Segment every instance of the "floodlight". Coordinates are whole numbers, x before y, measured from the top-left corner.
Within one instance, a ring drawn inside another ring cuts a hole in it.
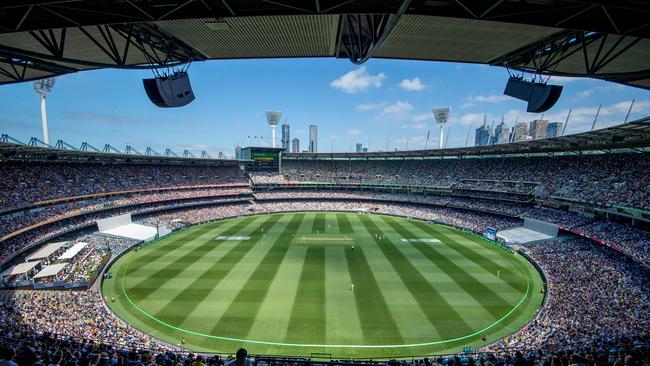
[[[33,84],[34,91],[39,94],[41,101],[41,110],[43,137],[43,142],[49,145],[49,134],[47,122],[46,99],[46,94],[51,92],[56,82],[56,78],[46,78],[44,79],[36,80]]]
[[[276,128],[279,122],[282,115],[282,111],[272,110],[267,110],[266,112],[266,116],[267,122],[271,128],[272,130],[272,147],[275,148],[276,146]]]
[[[434,116],[436,121],[440,128],[440,139],[439,148],[443,148],[444,127],[448,120],[449,115],[451,111],[451,107],[439,107],[441,108],[436,108],[432,110]]]

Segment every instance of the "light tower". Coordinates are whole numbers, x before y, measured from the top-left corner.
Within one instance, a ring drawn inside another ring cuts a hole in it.
[[[432,112],[435,118],[436,122],[440,127],[440,141],[439,148],[442,149],[443,147],[444,127],[448,120],[449,115],[451,111],[451,107],[443,107],[439,108],[432,109]]]
[[[33,84],[34,91],[40,95],[41,99],[41,114],[42,120],[43,138],[43,142],[49,145],[49,136],[47,123],[46,100],[46,94],[51,91],[56,81],[56,78],[45,78],[47,79],[36,80]]]
[[[280,120],[282,113],[281,111],[273,110],[269,110],[267,111],[266,112],[266,118],[268,123],[272,130],[272,147],[275,148],[276,146],[276,128]]]

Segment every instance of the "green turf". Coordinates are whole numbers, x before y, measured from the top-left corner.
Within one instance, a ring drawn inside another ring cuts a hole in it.
[[[388,216],[347,213],[304,212],[235,218],[193,227],[123,256],[109,269],[114,278],[104,281],[103,293],[117,300],[108,304],[118,315],[141,330],[169,343],[178,344],[184,338],[186,347],[198,351],[231,352],[243,346],[252,354],[309,355],[313,353],[329,354],[338,358],[376,358],[456,352],[467,346],[476,347],[484,344],[480,337],[485,334],[492,341],[511,334],[530,320],[542,302],[541,277],[523,257],[511,254],[491,243],[446,226]],[[437,239],[436,243],[412,243],[401,239]],[[251,237],[247,240],[215,240],[219,237]]]

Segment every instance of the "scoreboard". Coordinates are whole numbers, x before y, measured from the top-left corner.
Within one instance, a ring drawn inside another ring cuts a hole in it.
[[[241,150],[241,160],[251,160],[245,164],[248,171],[258,171],[279,172],[280,170],[281,155],[284,149],[280,148],[256,147],[246,147]]]

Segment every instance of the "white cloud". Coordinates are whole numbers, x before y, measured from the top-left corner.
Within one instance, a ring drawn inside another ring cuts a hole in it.
[[[413,115],[411,117],[412,121],[417,122],[421,122],[429,120],[434,120],[434,117],[432,113],[423,113],[419,114]]]
[[[384,73],[380,73],[375,75],[368,75],[365,65],[355,70],[353,70],[334,80],[330,84],[331,87],[341,90],[347,93],[356,93],[368,90],[370,87],[379,88],[386,77]]]
[[[380,114],[380,116],[385,117],[389,119],[396,120],[402,120],[410,118],[408,112],[412,110],[413,106],[407,101],[397,101],[397,102],[389,105],[384,108]]]
[[[560,76],[552,76],[548,79],[548,83],[553,84],[559,84],[563,85],[577,81],[583,79],[583,78],[574,77]]]
[[[364,111],[375,110],[383,108],[386,104],[386,103],[381,102],[383,103],[363,103],[356,106],[355,107],[356,110],[360,111]]]
[[[620,84],[608,83],[604,85],[593,86],[595,87],[586,88],[578,92],[574,96],[574,100],[586,99],[591,97],[595,94],[604,93],[609,93],[625,89],[625,87]]]
[[[425,85],[421,83],[421,81],[418,76],[413,79],[409,80],[410,79],[405,79],[400,82],[399,86],[404,89],[410,91],[420,91],[424,89],[425,89]]]
[[[464,108],[472,107],[478,105],[486,103],[492,103],[490,104],[500,103],[505,101],[512,100],[512,98],[505,95],[491,94],[489,95],[482,95],[472,96],[465,98],[463,103],[461,107]]]
[[[357,129],[348,129],[347,131],[347,135],[350,136],[357,136],[362,134],[362,131]]]

